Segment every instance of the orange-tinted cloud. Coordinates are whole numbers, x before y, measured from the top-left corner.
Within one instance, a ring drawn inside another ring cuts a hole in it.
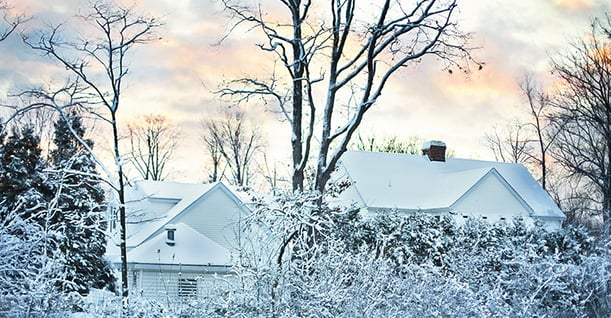
[[[588,0],[553,0],[554,4],[560,7],[572,10],[579,10],[588,9],[592,7],[594,5]]]
[[[396,75],[386,88],[378,102],[367,114],[363,122],[363,130],[370,130],[376,133],[406,137],[417,135],[425,139],[443,139],[460,156],[466,157],[487,155],[480,145],[481,138],[493,125],[510,119],[520,112],[521,98],[517,82],[526,70],[544,74],[548,66],[548,57],[564,46],[573,33],[587,31],[588,17],[592,11],[597,11],[603,1],[595,0],[565,0],[543,1],[517,0],[510,3],[504,0],[461,2],[462,20],[468,31],[474,32],[481,50],[474,52],[486,65],[482,71],[475,71],[468,79],[456,71],[450,76],[435,59],[428,59],[422,64],[407,68]],[[161,113],[177,122],[183,130],[183,146],[186,160],[190,160],[185,169],[200,170],[186,174],[188,181],[201,181],[203,175],[200,154],[193,156],[193,149],[198,147],[198,122],[208,112],[216,110],[223,103],[212,93],[222,81],[252,75],[262,78],[267,77],[272,67],[271,55],[260,51],[255,45],[258,41],[253,37],[256,32],[236,32],[220,46],[213,46],[227,30],[228,21],[215,1],[140,0],[137,6],[165,20],[162,40],[134,49],[129,57],[130,73],[126,78],[122,99],[121,119],[127,119],[141,113]],[[30,81],[45,80],[51,68],[47,60],[32,55],[16,41],[0,43],[0,60],[9,62],[0,65],[0,78],[11,81],[0,83],[2,89]],[[57,0],[52,3],[30,0],[12,1],[26,12],[48,20],[67,19],[84,3],[80,0]],[[289,154],[289,124],[278,123],[266,107],[256,103],[249,106],[257,116],[262,116],[261,125],[280,154]],[[315,15],[324,15],[327,3],[321,1]],[[284,14],[280,7],[273,7],[267,14]]]

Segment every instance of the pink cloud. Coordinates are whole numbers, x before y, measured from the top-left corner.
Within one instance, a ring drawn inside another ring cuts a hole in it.
[[[573,10],[578,10],[589,9],[594,5],[588,0],[553,0],[554,4],[562,8]]]

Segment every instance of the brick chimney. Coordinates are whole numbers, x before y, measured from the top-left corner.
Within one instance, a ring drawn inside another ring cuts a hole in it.
[[[445,162],[446,143],[440,141],[429,141],[424,143],[422,147],[422,154],[427,156],[430,161],[436,161]]]

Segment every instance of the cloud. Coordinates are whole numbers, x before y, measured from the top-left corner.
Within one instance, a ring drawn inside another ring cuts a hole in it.
[[[593,7],[593,5],[592,1],[586,0],[554,0],[553,2],[556,6],[572,10],[579,10],[588,9]]]
[[[482,71],[474,71],[468,78],[457,72],[450,76],[434,59],[424,59],[423,63],[405,68],[390,81],[382,96],[363,121],[363,129],[388,135],[409,136],[418,135],[425,139],[442,139],[462,157],[485,157],[487,152],[480,144],[480,139],[493,125],[519,115],[523,101],[516,83],[525,71],[534,72],[539,76],[546,76],[549,66],[549,57],[568,46],[568,39],[587,33],[590,18],[603,11],[606,2],[602,0],[564,0],[542,1],[518,0],[510,2],[502,0],[466,1],[460,3],[459,22],[462,29],[474,33],[474,46],[482,46],[473,54],[486,64]],[[125,120],[142,113],[162,113],[178,123],[184,130],[184,150],[197,147],[198,124],[201,117],[223,105],[213,93],[224,80],[237,78],[248,74],[266,78],[272,65],[272,57],[256,48],[256,33],[239,29],[219,46],[214,45],[227,31],[229,22],[217,1],[140,0],[139,8],[163,19],[166,23],[162,30],[163,39],[134,49],[129,57],[130,74],[126,77],[120,116]],[[32,52],[15,37],[0,44],[0,91],[59,79],[66,74],[50,61]],[[84,2],[77,0],[57,0],[51,2],[24,0],[15,2],[15,9],[47,22],[60,22],[69,19]],[[270,151],[285,159],[288,153],[289,125],[277,122],[277,117],[261,104],[248,105],[265,130],[274,150]],[[201,168],[197,155],[184,157],[185,167]],[[269,15],[282,14],[282,8],[270,7]],[[324,4],[313,14],[324,15]],[[197,172],[184,174],[200,176],[206,174]]]

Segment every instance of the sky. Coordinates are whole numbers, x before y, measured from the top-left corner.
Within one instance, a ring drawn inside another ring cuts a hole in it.
[[[585,36],[591,19],[609,11],[611,5],[606,0],[488,0],[484,1],[458,0],[460,30],[472,33],[473,54],[477,60],[485,63],[484,69],[465,75],[459,72],[449,73],[431,59],[397,73],[362,123],[361,132],[366,135],[395,136],[405,139],[416,136],[424,140],[443,140],[457,157],[492,160],[494,155],[483,144],[484,135],[516,118],[525,116],[525,101],[517,84],[525,73],[533,73],[544,85],[551,85],[549,73],[550,59],[569,47],[570,41]],[[215,45],[227,30],[228,22],[216,0],[136,0],[138,8],[162,19],[165,24],[160,33],[162,39],[132,50],[130,60],[130,71],[122,97],[121,119],[127,121],[141,114],[162,114],[177,124],[181,131],[180,147],[171,166],[170,179],[193,182],[205,181],[207,174],[206,154],[200,142],[201,120],[221,107],[229,106],[212,93],[224,81],[254,73],[270,64],[270,58],[260,54],[255,44],[259,42],[252,33],[235,33],[220,45]],[[0,44],[0,101],[7,102],[7,95],[33,85],[61,81],[66,75],[47,59],[31,51],[15,36]],[[262,105],[246,105],[250,115],[261,126],[266,140],[269,159],[288,170],[290,159],[290,127]],[[52,24],[66,21],[81,8],[86,8],[87,1],[73,0],[7,0],[15,13],[22,12],[32,19],[28,27],[42,23]]]

